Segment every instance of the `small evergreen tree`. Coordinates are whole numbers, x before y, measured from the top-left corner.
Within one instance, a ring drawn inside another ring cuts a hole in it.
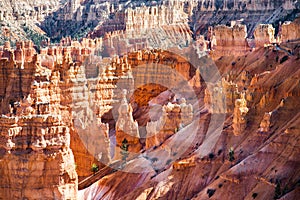
[[[214,153],[211,152],[211,154],[210,152],[208,156],[209,158],[211,160],[215,157]]]
[[[91,169],[94,174],[98,171],[99,171],[99,166],[98,168],[97,164],[93,163]]]
[[[254,199],[259,195],[257,193],[253,193],[252,196],[253,200]]]
[[[207,192],[209,198],[213,196],[216,190],[214,189],[208,189]]]
[[[274,199],[279,199],[281,196],[282,195],[281,190],[281,185],[280,180],[276,180],[276,185],[275,190]]]
[[[119,153],[121,153],[123,162],[122,167],[124,167],[124,165],[126,162],[127,158],[129,154],[128,151],[128,146],[129,148],[128,142],[126,138],[124,138],[124,141],[123,139],[122,144],[120,148],[121,148],[121,152]]]
[[[231,162],[235,160],[234,153],[234,151],[232,147],[231,147],[229,151],[229,161]]]

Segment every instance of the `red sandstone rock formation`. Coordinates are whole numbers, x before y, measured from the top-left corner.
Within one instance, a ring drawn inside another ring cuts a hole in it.
[[[247,29],[245,25],[235,25],[232,27],[228,27],[223,25],[219,25],[214,28],[214,33],[216,41],[216,46],[212,49],[215,51],[211,54],[216,57],[220,57],[222,55],[229,55],[233,53],[236,55],[242,55],[249,51],[250,51],[250,49],[246,40],[247,34]]]
[[[187,105],[185,99],[181,99],[180,104],[175,104],[167,103],[169,104],[163,106],[163,112],[161,117],[156,121],[151,121],[147,123],[146,128],[147,133],[146,144],[146,149],[148,149],[159,145],[169,137],[176,133],[178,131],[191,123],[192,123],[194,117],[193,114],[193,108],[191,104]]]
[[[15,199],[28,198],[37,199],[41,198],[50,199],[54,198],[65,199],[76,199],[77,193],[77,176],[74,163],[74,157],[70,147],[70,131],[67,125],[61,121],[60,116],[33,115],[18,117],[1,117],[0,121],[2,130],[1,131],[1,160],[0,164],[1,168],[1,182],[2,186],[0,194],[0,197],[4,199]]]
[[[297,146],[299,126],[299,104],[297,100],[299,96],[299,69],[293,66],[300,64],[297,55],[290,55],[286,52],[279,49],[269,48],[261,48],[241,56],[225,56],[215,62],[224,79],[214,87],[225,92],[224,96],[229,97],[224,102],[231,107],[221,112],[217,112],[201,110],[199,126],[196,137],[187,151],[171,165],[172,161],[167,162],[168,156],[181,153],[177,146],[168,147],[172,138],[176,138],[181,142],[189,139],[190,127],[194,128],[192,124],[180,130],[164,141],[153,140],[152,144],[159,145],[154,149],[149,148],[144,154],[152,157],[137,158],[130,161],[130,168],[138,170],[148,168],[152,169],[148,173],[130,174],[123,172],[117,172],[103,178],[88,188],[79,192],[84,200],[86,196],[93,194],[95,198],[152,199],[162,197],[174,199],[190,198],[195,199],[208,199],[209,197],[217,199],[250,199],[254,196],[269,199],[273,198],[276,185],[276,179],[281,181],[281,184],[291,189],[282,194],[282,198],[298,198],[297,179],[294,175],[300,171],[295,167],[300,159],[296,156],[299,151]],[[216,144],[212,147],[211,152],[204,155],[202,150],[208,133],[209,122],[213,115],[219,115],[223,112],[228,112],[222,134],[216,138]],[[129,58],[129,63],[141,63],[144,56],[137,56],[133,62]],[[159,121],[153,127],[150,122],[147,128],[153,130],[158,127]],[[156,167],[162,162],[163,169]],[[229,155],[229,150],[234,153],[233,157]],[[271,118],[265,114],[272,112]],[[101,192],[105,188],[107,192],[105,194]],[[240,93],[245,94],[239,99]],[[125,190],[124,182],[128,183]],[[127,188],[132,188],[129,193]]]
[[[233,124],[232,124],[234,135],[238,135],[243,134],[241,133],[245,130],[247,123],[246,114],[248,113],[249,109],[248,107],[247,109],[247,103],[245,99],[245,94],[242,94],[242,95],[241,99],[237,99],[235,102],[235,106],[233,114]]]
[[[89,55],[95,50],[98,40],[84,40],[75,47],[58,47],[43,49],[38,56],[32,46],[32,42],[19,42],[16,50],[11,50],[8,42],[1,52],[0,68],[1,72],[1,83],[0,98],[2,119],[1,128],[1,149],[2,155],[1,166],[1,176],[15,177],[19,175],[14,170],[19,170],[19,166],[14,167],[16,161],[24,164],[24,155],[28,154],[30,166],[23,167],[26,173],[22,174],[22,182],[16,181],[12,178],[4,180],[5,188],[1,192],[1,198],[10,199],[30,198],[37,199],[43,197],[50,199],[54,198],[65,199],[76,199],[77,193],[77,172],[81,178],[92,174],[91,167],[92,163],[97,163],[101,169],[99,161],[106,163],[110,163],[110,142],[108,132],[108,125],[99,122],[91,109],[93,103],[91,99],[95,97],[89,93],[89,84],[93,85],[93,81],[88,83],[83,63]],[[29,176],[33,171],[42,172],[45,168],[47,172],[42,175]],[[14,123],[7,123],[9,119]],[[85,141],[84,137],[91,139]],[[75,172],[75,161],[77,168]],[[36,183],[32,183],[35,178]]]
[[[124,140],[127,140],[128,147],[128,151],[134,153],[139,153],[142,148],[142,147],[139,140],[140,138],[137,121],[134,121],[132,114],[133,110],[131,106],[127,101],[126,96],[127,91],[125,89],[123,92],[123,98],[120,105],[118,109],[119,115],[118,114],[118,119],[116,122],[116,149],[115,154],[116,154],[114,158],[118,159],[122,159],[122,157],[120,154],[121,149],[119,148],[121,147]]]
[[[24,49],[21,49],[22,60],[15,60],[13,51],[6,49],[1,60],[1,79],[3,82],[1,89],[1,111],[2,115],[1,120],[1,164],[2,188],[0,193],[2,199],[15,199],[28,198],[37,199],[43,197],[47,199],[55,198],[66,199],[76,199],[77,193],[77,174],[75,170],[75,165],[73,153],[70,147],[70,121],[65,120],[65,111],[60,109],[60,89],[55,75],[51,74],[51,70],[41,66],[37,56],[33,54],[32,45],[30,49],[30,42],[25,44]],[[20,52],[15,51],[17,59]],[[5,55],[9,55],[8,59]]]
[[[286,42],[290,41],[299,40],[300,36],[300,17],[293,22],[287,22],[282,25],[281,30],[281,40],[282,42]]]
[[[263,133],[266,133],[270,130],[271,118],[272,113],[270,111],[269,113],[265,113],[265,114],[260,124],[260,126],[259,131]]]
[[[290,0],[287,1],[283,0],[274,0],[262,1],[258,0],[254,1],[234,0],[213,1],[211,0],[199,0],[198,4],[194,10],[194,14],[192,18],[195,35],[202,35],[206,34],[209,26],[214,26],[217,24],[222,25],[230,24],[231,21],[243,21],[247,26],[247,31],[249,36],[252,37],[255,30],[258,24],[266,23],[273,24],[278,24],[278,20],[279,21],[295,11],[297,12],[297,2]]]
[[[63,38],[58,46],[43,48],[38,56],[31,42],[19,42],[13,51],[7,41],[0,52],[0,96],[1,106],[0,113],[4,114],[0,119],[2,142],[0,148],[1,154],[0,173],[4,178],[3,186],[0,193],[3,199],[42,198],[76,199],[77,176],[75,171],[74,156],[76,164],[78,176],[85,177],[91,174],[91,163],[97,163],[101,169],[100,161],[106,164],[111,162],[111,139],[115,126],[117,145],[121,146],[128,133],[134,137],[128,139],[130,152],[139,153],[144,144],[147,152],[138,158],[131,160],[125,168],[135,170],[147,169],[149,173],[130,175],[118,171],[102,178],[84,192],[85,197],[101,198],[148,199],[164,198],[181,199],[186,198],[203,199],[211,197],[221,199],[253,198],[253,193],[263,198],[272,198],[277,179],[290,190],[284,198],[298,198],[297,175],[299,170],[295,167],[299,161],[297,154],[299,150],[297,145],[299,128],[299,69],[294,67],[299,65],[299,55],[297,22],[282,25],[282,43],[293,41],[293,52],[287,50],[282,46],[263,48],[250,52],[246,38],[247,32],[245,25],[235,25],[231,27],[217,26],[209,37],[211,47],[215,50],[212,54],[223,77],[221,81],[211,85],[201,83],[201,70],[195,69],[182,57],[171,51],[157,50],[134,51],[124,56],[110,59],[100,59],[97,55],[123,54],[128,51],[158,46],[167,49],[169,44],[186,45],[191,39],[187,19],[192,7],[186,10],[185,3],[172,0],[168,6],[143,6],[131,9],[118,13],[117,18],[102,26],[100,33],[105,34],[104,38],[84,39],[80,42],[72,41],[70,37]],[[81,1],[71,1],[57,17],[70,21],[76,12],[76,20],[83,21]],[[260,47],[273,42],[273,31],[271,27],[260,26],[255,33],[257,46]],[[197,92],[200,102],[175,101],[183,96],[192,97],[184,85],[177,85],[182,79]],[[163,107],[162,116],[157,121],[149,122],[151,117],[150,101],[158,103]],[[248,10],[273,10],[277,7],[269,0],[265,6],[258,1],[246,4]],[[147,125],[146,130],[148,135],[155,134],[144,141],[139,140],[138,124]],[[202,1],[201,8],[208,12],[219,9],[214,1]],[[224,127],[209,128],[210,122],[221,123],[213,117],[223,115],[227,114]],[[219,129],[223,131],[221,135],[214,138],[215,144],[207,149],[207,139]],[[133,107],[122,96],[122,86],[126,86],[133,94],[130,102]],[[98,8],[92,6],[87,18],[94,21],[97,17]],[[121,101],[118,118],[114,118],[112,109]],[[206,50],[206,42],[204,37],[198,39],[202,50]],[[194,130],[198,132],[186,148],[182,148],[190,138]],[[242,4],[234,0],[233,9],[244,9]],[[224,2],[220,9],[227,11],[231,5]],[[283,7],[288,10],[294,6],[287,0]],[[149,28],[152,30],[150,46],[147,39]],[[148,80],[169,85],[146,84]],[[234,158],[229,157],[227,150],[235,151]],[[162,91],[163,100],[153,99]],[[117,158],[121,158],[118,147],[114,152]],[[170,39],[164,45],[161,39],[166,36]],[[193,110],[198,102],[201,108]],[[228,192],[233,188],[237,188],[235,193]],[[209,106],[208,110],[203,106],[204,102]],[[126,27],[125,31],[112,31],[124,29],[124,23]],[[240,94],[244,94],[241,99],[237,99]],[[178,8],[179,12],[175,12],[173,8]],[[201,119],[194,120],[195,115]],[[296,31],[290,33],[289,28]],[[114,9],[108,5],[108,10]],[[205,96],[200,92],[205,90]]]
[[[275,37],[275,29],[271,26],[273,25],[267,24],[260,24],[255,30],[254,35],[255,39],[256,47],[263,47],[263,46],[271,44],[276,42]]]

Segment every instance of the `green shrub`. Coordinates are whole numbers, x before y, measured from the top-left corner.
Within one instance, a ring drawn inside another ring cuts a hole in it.
[[[209,153],[208,158],[209,156],[210,161],[211,160],[215,157],[214,153]]]
[[[235,160],[234,153],[234,151],[232,147],[231,147],[229,151],[229,161],[231,162]]]
[[[274,196],[274,199],[279,199],[281,196],[281,182],[278,180],[276,180],[276,184]]]
[[[120,152],[122,156],[123,164],[122,162],[122,166],[123,168],[125,163],[126,163],[128,155],[129,155],[128,150],[129,145],[127,140],[125,137],[124,140],[123,139],[122,144],[120,148],[121,148],[121,152]]]
[[[254,199],[256,198],[258,194],[257,193],[253,193],[252,196],[253,200]]]
[[[166,165],[169,165],[172,161],[172,159],[168,159],[166,162]]]
[[[99,171],[99,166],[98,168],[97,164],[93,163],[91,169],[94,174],[98,171]]]
[[[209,198],[213,196],[216,190],[214,189],[208,189],[207,192]]]
[[[280,65],[281,64],[286,61],[288,60],[288,56],[284,56],[280,61]]]

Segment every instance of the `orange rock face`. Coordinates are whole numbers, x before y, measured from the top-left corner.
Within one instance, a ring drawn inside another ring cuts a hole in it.
[[[219,25],[214,28],[215,41],[216,45],[217,46],[213,47],[214,51],[212,54],[213,56],[220,57],[220,55],[229,55],[233,53],[236,55],[242,55],[250,51],[250,49],[246,40],[247,34],[247,27],[244,25],[235,25],[232,27],[228,27],[223,25]]]
[[[254,35],[255,39],[256,47],[264,47],[262,46],[267,45],[276,42],[275,38],[275,29],[271,26],[273,25],[267,24],[260,24],[262,25],[258,25],[258,26],[255,30]]]
[[[13,52],[8,50],[3,51],[11,57],[2,58],[1,63],[1,80],[4,81],[1,88],[1,142],[1,172],[2,180],[1,198],[6,199],[19,199],[23,198],[38,199],[43,197],[46,199],[61,198],[76,199],[77,193],[77,174],[75,170],[75,163],[73,153],[70,147],[70,122],[64,119],[65,112],[59,109],[60,97],[60,89],[55,75],[51,75],[51,70],[40,66],[37,56],[32,54],[32,49],[25,44],[25,56],[23,53],[23,61],[15,60]],[[15,52],[17,56],[19,52]]]
[[[299,64],[298,54],[291,55],[287,52],[279,48],[268,47],[270,48],[259,48],[242,56],[230,55],[224,55],[215,62],[222,76],[220,82],[200,84],[201,89],[206,91],[200,99],[200,111],[199,128],[196,136],[188,149],[182,153],[177,145],[170,146],[174,138],[181,143],[189,138],[194,121],[189,125],[180,128],[178,125],[186,114],[180,114],[183,107],[179,104],[173,104],[165,105],[160,118],[153,122],[149,122],[146,127],[148,133],[156,132],[152,138],[146,138],[146,151],[137,158],[131,159],[127,166],[136,171],[149,167],[149,171],[133,174],[119,171],[101,179],[90,187],[80,191],[83,199],[92,194],[98,198],[109,198],[114,194],[114,198],[133,199],[153,199],[163,197],[173,199],[207,199],[211,198],[220,199],[251,199],[255,196],[268,199],[274,198],[276,186],[280,180],[281,184],[291,189],[281,194],[281,198],[299,198],[298,190],[295,184],[299,180],[293,176],[300,171],[295,167],[300,158],[296,156],[299,152],[297,131],[299,131],[299,104],[297,100],[299,96],[299,69],[294,66]],[[219,136],[214,134],[219,127],[209,126],[213,119],[218,124],[218,116],[225,116],[225,121]],[[136,53],[134,57],[127,56],[134,70],[136,63],[144,63],[145,55]],[[208,148],[207,140],[213,135],[216,142],[206,154],[202,152]],[[164,92],[149,102],[155,104],[168,93]],[[172,162],[172,158],[181,153],[181,157]],[[168,56],[165,52],[157,52],[160,59],[160,54]],[[105,188],[107,192],[104,195],[101,191]],[[295,47],[295,52],[299,51],[299,47]],[[158,164],[162,164],[163,168],[158,168]],[[127,188],[134,188],[129,193]],[[125,189],[124,182],[128,182]],[[178,126],[178,132],[171,130],[175,130]],[[163,137],[169,135],[168,139]],[[139,186],[135,184],[139,181]]]
[[[81,36],[87,34],[88,38],[77,41],[68,36],[62,38],[58,44],[50,44],[50,38],[43,41],[44,48],[39,49],[30,41],[16,42],[16,47],[7,40],[0,49],[0,199],[211,199],[299,199],[299,119],[300,75],[299,20],[283,23],[275,40],[275,30],[271,24],[257,25],[258,21],[275,24],[281,19],[295,17],[298,4],[293,0],[257,1],[216,1],[212,0],[194,1],[155,1],[144,3],[137,1],[116,3],[99,0],[88,1],[74,0],[66,3],[42,22],[41,26],[56,40],[63,35]],[[53,1],[54,5],[48,6],[49,1],[39,3],[30,14],[26,7],[24,12],[16,11],[23,2],[9,1],[17,5],[12,11],[0,8],[0,19],[3,27],[8,20],[26,20],[41,20],[58,7],[58,1]],[[16,36],[12,28],[2,27],[1,39]],[[78,185],[92,185],[78,192]],[[208,20],[213,24],[206,35]],[[9,4],[4,0],[1,5]]]
[[[2,199],[17,199],[26,198],[37,199],[41,198],[50,199],[56,198],[63,199],[76,199],[77,193],[77,174],[75,170],[74,157],[70,147],[70,131],[67,125],[62,122],[58,116],[49,116],[45,115],[33,116],[28,116],[19,117],[1,117],[1,143],[1,159],[0,163],[1,169],[1,180],[2,188],[0,194]]]
[[[97,164],[99,159],[105,163],[110,163],[108,127],[107,125],[97,121],[91,109],[91,102],[89,102],[88,84],[85,75],[84,67],[80,64],[96,45],[93,41],[85,40],[75,48],[64,47],[50,48],[37,55],[32,46],[32,42],[18,43],[17,50],[11,50],[9,44],[5,45],[0,62],[1,76],[1,85],[0,89],[1,99],[1,149],[1,176],[5,177],[1,191],[2,199],[20,199],[24,198],[35,199],[43,198],[48,199],[77,199],[77,186],[78,182],[77,173],[82,177],[92,174],[91,167],[93,162]],[[83,138],[85,135],[97,142],[102,141],[102,146],[90,141],[91,148],[88,148],[87,143]],[[78,59],[78,48],[81,52],[82,57]],[[94,131],[84,128],[86,127],[94,127]],[[97,135],[88,135],[96,131]],[[20,175],[19,170],[25,171]],[[105,152],[101,156],[99,152]]]
[[[167,103],[169,104],[163,106],[162,111],[163,112],[161,117],[156,121],[151,121],[147,123],[146,128],[147,133],[146,144],[146,149],[148,149],[153,147],[158,146],[169,137],[171,136],[181,129],[190,124],[193,120],[193,108],[191,104],[186,104],[186,103],[185,99],[181,99],[181,100],[180,104],[175,104]]]
[[[300,17],[293,22],[287,22],[282,25],[281,40],[283,42],[291,41],[300,39],[299,38],[300,30]]]
[[[244,94],[243,94],[241,99],[237,99],[235,102],[235,106],[233,116],[233,123],[232,128],[233,126],[234,131],[233,131],[235,135],[239,135],[243,132],[246,127],[247,123],[246,114],[247,114],[249,110],[247,107],[247,102],[246,102]]]
[[[116,158],[121,159],[121,156],[119,155],[118,154],[124,140],[128,140],[128,150],[129,152],[138,153],[142,148],[142,147],[139,140],[140,139],[140,135],[138,129],[138,124],[133,118],[132,114],[133,110],[131,106],[127,101],[126,96],[127,91],[125,89],[123,92],[123,97],[121,101],[121,103],[118,109],[118,119],[116,122],[116,144],[117,142],[115,154],[116,153],[115,159]]]

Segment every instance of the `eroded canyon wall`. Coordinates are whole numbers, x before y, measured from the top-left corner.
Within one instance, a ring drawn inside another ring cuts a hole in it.
[[[1,26],[0,31],[0,43],[2,44],[6,41],[10,41],[14,43],[19,40],[24,40],[28,39],[35,40],[36,45],[40,45],[39,43],[44,39],[46,39],[45,33],[39,26],[40,22],[46,19],[46,17],[50,15],[66,2],[65,0],[45,1],[37,0],[39,1],[14,1],[16,0],[10,1],[4,0],[0,2],[0,22]]]
[[[299,198],[298,178],[294,174],[299,174],[299,170],[296,166],[299,161],[299,148],[297,144],[299,140],[299,100],[299,68],[295,67],[299,64],[299,47],[295,47],[293,55],[273,45],[248,52],[244,55],[225,55],[214,61],[223,78],[213,85],[201,84],[204,89],[211,87],[209,92],[199,98],[200,104],[200,119],[176,131],[177,125],[176,121],[180,107],[177,103],[167,105],[166,112],[161,117],[168,120],[168,114],[172,115],[172,121],[165,124],[164,135],[170,134],[169,138],[159,138],[160,134],[152,140],[147,137],[149,146],[156,145],[155,147],[147,149],[143,154],[128,163],[128,168],[135,170],[145,170],[140,173],[129,174],[125,172],[119,171],[109,175],[109,179],[105,177],[79,193],[84,200],[88,195],[92,195],[96,198],[106,198],[143,199],[147,198],[152,199],[160,197],[174,199],[207,199],[211,198],[222,199],[253,199],[253,196],[265,199],[280,198]],[[172,138],[180,144],[189,139],[193,129],[197,130],[197,134],[186,151],[181,152],[180,145],[172,145]],[[219,129],[209,123],[219,123],[217,116],[225,116],[224,125],[219,136],[215,134]],[[147,54],[134,53],[136,59],[131,59],[136,63],[147,62]],[[147,130],[154,131],[160,127],[160,120],[148,123]],[[275,192],[279,184],[288,189],[279,194]],[[216,142],[214,146],[210,148],[211,143],[206,141],[212,136]],[[152,57],[160,58],[159,54],[168,55],[163,51],[157,51],[158,56],[148,55]],[[177,154],[181,155],[173,162],[172,160]],[[198,130],[193,124],[200,123]],[[130,183],[124,188],[124,182]],[[107,192],[105,194],[101,192],[105,188]],[[146,172],[146,165],[151,169]],[[156,167],[160,165],[164,166],[162,168]],[[127,188],[132,188],[129,193]]]
[[[290,12],[295,7],[291,1],[269,1],[264,4],[260,1],[249,3],[243,0],[221,5],[219,1],[202,1],[200,11],[206,13],[203,27],[216,10],[222,10],[223,14],[233,15],[231,8],[239,12],[247,10],[256,13],[251,22],[248,14],[237,14],[238,18],[244,16],[246,20],[234,21],[231,26],[218,25],[211,29],[210,42],[201,37],[203,49],[207,50],[206,44],[211,47],[211,53],[224,77],[221,82],[211,86],[202,83],[200,78],[202,71],[194,69],[188,61],[170,50],[164,51],[172,44],[181,47],[188,46],[191,40],[191,32],[187,19],[192,16],[192,9],[195,5],[174,1],[166,5],[137,5],[121,8],[116,13],[114,5],[103,1],[88,1],[88,5],[80,1],[70,1],[45,22],[48,29],[56,19],[55,28],[65,27],[58,33],[55,29],[47,30],[54,37],[59,38],[63,35],[68,35],[75,30],[81,30],[80,34],[85,34],[86,27],[100,25],[90,33],[91,37],[104,36],[99,38],[75,41],[68,37],[63,38],[58,46],[49,46],[40,50],[38,56],[32,42],[16,42],[16,49],[12,49],[7,41],[0,49],[0,64],[1,138],[1,175],[4,181],[0,191],[4,199],[39,198],[43,195],[47,198],[75,199],[77,191],[77,174],[82,178],[92,174],[91,166],[94,162],[101,168],[101,162],[110,164],[112,153],[119,154],[119,149],[111,152],[111,138],[116,135],[120,147],[127,132],[135,136],[129,143],[136,153],[144,146],[148,151],[153,146],[159,146],[169,138],[180,136],[183,142],[189,135],[184,133],[195,129],[191,123],[195,112],[201,116],[199,124],[202,128],[192,147],[174,163],[163,159],[167,170],[172,171],[169,177],[156,167],[151,175],[137,175],[136,181],[140,183],[132,193],[128,193],[123,184],[128,177],[120,172],[111,175],[112,180],[102,179],[86,192],[95,195],[102,188],[107,187],[109,191],[101,197],[113,196],[128,199],[134,199],[140,196],[154,198],[165,195],[170,198],[194,197],[202,199],[210,195],[212,190],[218,190],[214,195],[220,198],[234,186],[247,189],[243,193],[229,194],[225,198],[250,197],[254,193],[261,195],[261,189],[268,185],[266,196],[271,198],[276,177],[292,189],[297,182],[290,173],[284,176],[283,170],[299,161],[287,145],[291,144],[297,154],[298,148],[296,143],[297,137],[298,113],[292,112],[293,108],[298,108],[297,99],[299,95],[299,73],[294,66],[298,64],[300,54],[296,44],[299,37],[299,21],[283,24],[280,31],[281,38],[275,41],[274,30],[271,25],[256,26],[258,21],[268,16],[267,22],[273,22]],[[199,156],[203,151],[198,148],[208,135],[207,128],[212,114],[233,116],[227,118],[226,125],[217,144],[206,157]],[[256,173],[251,180],[259,186],[248,186],[246,180],[250,173],[243,168],[248,161],[252,164],[258,161],[251,154],[262,157],[279,168],[280,177],[275,176],[272,169],[267,169],[265,173],[248,168]],[[194,103],[188,97],[186,102],[180,97],[191,94],[184,85],[178,85],[180,76],[200,93],[204,91],[201,97],[201,110],[193,110]],[[149,123],[151,106],[147,103],[157,95],[154,91],[165,92],[162,100],[156,100],[163,109],[163,116],[153,123]],[[122,96],[122,85],[131,92],[137,90],[146,92],[136,93],[128,100]],[[145,132],[156,135],[143,141],[137,137]],[[194,180],[194,174],[199,175],[199,182],[188,188],[190,180]],[[282,45],[288,42],[293,42],[293,48],[286,50]],[[254,146],[264,145],[272,143],[257,153]],[[226,150],[235,151],[235,157],[229,160]],[[286,151],[283,156],[288,162],[280,162],[280,150]],[[162,86],[146,84],[150,81],[169,84]],[[173,95],[167,88],[184,92],[179,95]],[[169,148],[168,155],[176,155],[176,148]],[[246,40],[254,30],[255,41]],[[266,156],[267,152],[272,152],[274,163]],[[268,134],[273,134],[276,140],[270,142]],[[146,132],[138,130],[138,125],[145,126]],[[170,180],[169,185],[165,187],[163,180]],[[154,159],[150,161],[154,167],[158,162]],[[114,117],[112,107],[119,111]],[[156,47],[163,48],[158,50],[144,50]],[[229,17],[220,22],[229,23]],[[115,16],[105,22],[113,12]],[[287,80],[283,84],[279,79]],[[162,120],[165,124],[160,126]],[[41,183],[44,187],[38,187]]]
[[[214,31],[213,29],[215,40],[215,46],[212,46],[213,52],[212,50],[212,54],[226,55],[230,55],[234,52],[235,55],[242,55],[250,51],[250,48],[248,43],[246,39],[247,37],[247,29],[246,25],[235,25],[230,27],[222,25],[221,25],[214,27]]]
[[[96,117],[91,110],[93,106],[93,93],[89,93],[91,88],[95,88],[94,80],[87,82],[85,68],[82,64],[97,44],[98,40],[84,40],[80,43],[75,43],[68,47],[53,47],[42,49],[41,54],[37,54],[31,41],[23,42],[18,42],[15,50],[11,48],[8,42],[0,50],[1,82],[0,92],[1,112],[1,181],[1,199],[20,199],[24,198],[35,199],[43,198],[48,199],[77,199],[77,172],[81,178],[92,174],[91,167],[94,162],[101,168],[100,160],[105,163],[110,163],[108,126],[97,121]],[[96,66],[87,68],[87,72],[95,76],[93,72]],[[100,152],[104,152],[100,158]]]
[[[297,18],[295,21],[291,22],[286,22],[282,25],[281,30],[281,41],[284,42],[289,42],[298,41],[300,37],[300,18]]]
[[[193,23],[193,30],[196,35],[201,34],[207,34],[207,30],[209,26],[213,26],[217,24],[229,25],[231,21],[237,21],[242,20],[247,26],[247,32],[250,37],[252,37],[257,24],[268,24],[278,25],[278,21],[283,19],[288,20],[293,20],[296,16],[292,13],[299,13],[299,7],[298,2],[289,0],[287,1],[283,0],[267,1],[252,1],[236,0],[232,1],[224,0],[220,1],[208,0],[204,0],[202,1],[198,1],[198,5],[194,8]],[[292,19],[287,19],[289,14]]]
[[[32,47],[32,43],[28,42],[22,47],[25,53],[23,63],[19,58],[19,52],[11,50],[8,46],[2,51],[1,66],[1,79],[3,82],[1,89],[1,178],[1,198],[6,199],[24,199],[22,198],[37,199],[43,198],[48,199],[58,198],[61,199],[76,199],[77,193],[77,174],[75,170],[75,163],[73,153],[70,147],[70,122],[65,118],[69,113],[60,108],[60,91],[57,73],[51,74],[51,70],[41,66],[39,59]]]

